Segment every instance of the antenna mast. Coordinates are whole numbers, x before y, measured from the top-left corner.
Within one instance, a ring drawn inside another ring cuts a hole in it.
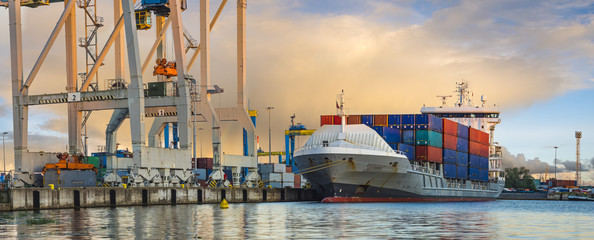
[[[438,95],[437,97],[441,98],[442,102],[442,107],[446,107],[447,104],[446,101],[447,98],[452,97],[452,95],[446,95],[448,96],[443,95],[443,96]]]
[[[344,133],[344,131],[346,123],[346,115],[344,109],[344,90],[342,90],[341,94],[338,95],[337,104],[337,106],[336,104],[338,114],[341,118],[341,132]]]
[[[472,106],[472,102],[470,97],[471,93],[469,89],[469,84],[467,81],[463,80],[461,82],[457,83],[457,88],[455,92],[458,94],[458,101],[455,105],[459,107],[462,106]]]

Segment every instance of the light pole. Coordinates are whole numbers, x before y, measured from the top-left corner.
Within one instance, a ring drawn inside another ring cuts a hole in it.
[[[200,157],[203,158],[202,145],[202,133],[200,133]],[[204,130],[203,128],[199,128],[198,131],[200,131]]]
[[[7,132],[3,132],[2,135],[2,139],[3,145],[2,143],[3,149],[3,172],[6,172],[6,166],[5,149],[5,135],[9,133]]]
[[[270,113],[273,108],[274,110],[274,107],[266,107],[267,111],[268,111],[269,119],[269,140],[268,138],[269,142],[269,164],[271,164],[271,117],[270,119],[271,114],[272,113]]]
[[[554,173],[555,179],[554,186],[557,187],[557,179],[556,175],[557,169],[556,163],[557,159],[557,151],[558,147],[556,146],[554,146],[555,152],[555,157],[554,161],[555,169]]]

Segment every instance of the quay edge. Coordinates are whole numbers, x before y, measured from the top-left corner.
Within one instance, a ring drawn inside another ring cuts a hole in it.
[[[192,204],[217,204],[221,202],[223,197],[230,203],[288,202],[301,201],[321,201],[320,197],[313,189],[281,188],[221,188],[191,187],[187,188],[175,187],[135,187],[131,188],[111,187],[93,187],[89,188],[63,188],[59,189],[41,188],[19,188],[4,190],[0,190],[0,211],[36,210],[74,208],[105,207],[161,205]]]

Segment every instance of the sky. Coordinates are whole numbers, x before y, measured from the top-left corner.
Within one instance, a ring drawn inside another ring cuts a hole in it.
[[[296,120],[313,129],[319,127],[319,115],[334,114],[336,94],[345,89],[348,114],[418,113],[422,106],[440,105],[441,100],[435,96],[453,94],[456,82],[463,79],[469,82],[477,103],[482,95],[501,110],[502,123],[497,126],[495,140],[506,148],[505,162],[510,166],[528,166],[534,171],[542,171],[547,164],[553,169],[554,146],[558,146],[558,171],[568,171],[576,159],[574,131],[583,131],[581,160],[586,171],[594,167],[594,72],[590,67],[594,59],[594,1],[430,1],[343,0],[339,1],[303,0],[286,1],[250,0],[247,9],[247,62],[248,96],[250,108],[258,110],[257,131],[263,151],[268,151],[268,114],[264,108],[271,105],[272,151],[284,150],[284,131],[290,124],[290,116],[296,113]],[[214,107],[229,107],[235,104],[236,48],[235,4],[229,1],[211,34],[211,81],[225,89],[225,93],[213,97]],[[64,151],[67,143],[67,122],[65,104],[30,108],[29,147],[32,151]],[[64,5],[57,3],[35,9],[23,8],[23,37],[24,75],[27,76],[60,14]],[[61,33],[30,90],[31,94],[65,92],[64,37]],[[103,111],[94,113],[88,123],[89,147],[92,153],[103,143],[105,128],[111,113]],[[0,56],[0,81],[10,87],[10,50],[8,24],[0,25]],[[0,90],[0,130],[10,132],[6,144],[11,149],[12,141],[11,89],[7,87]],[[241,131],[236,124],[225,124],[223,128],[223,152],[241,154]],[[100,1],[97,12],[105,19],[105,26],[99,30],[99,46],[103,45],[113,27],[112,1]],[[187,30],[199,40],[199,7],[197,1],[190,1],[182,17]],[[155,29],[139,32],[141,59],[145,58],[154,40]],[[100,83],[113,77],[113,55],[109,54],[104,66],[100,68]],[[118,141],[125,147],[131,145],[127,120],[118,133]],[[201,126],[203,139],[203,156],[210,154],[208,126]],[[82,12],[77,9],[78,36],[84,36]],[[84,52],[79,48],[79,72],[84,72]],[[0,9],[0,22],[8,23],[8,9]],[[200,75],[198,61],[189,72],[198,79]],[[211,16],[221,1],[211,0]],[[145,82],[155,81],[148,70],[143,76]],[[174,48],[168,43],[165,51],[171,56]],[[12,153],[8,150],[7,158],[12,160]],[[297,142],[303,144],[306,139],[301,137]],[[147,133],[151,122],[147,120]]]

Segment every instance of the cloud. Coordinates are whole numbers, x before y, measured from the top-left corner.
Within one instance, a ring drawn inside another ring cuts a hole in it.
[[[510,153],[505,147],[502,147],[502,164],[504,168],[524,167],[530,170],[530,174],[539,173],[545,173],[548,166],[548,172],[550,173],[555,172],[555,166],[554,166],[542,161],[538,158],[530,159],[526,159],[525,155],[521,153],[515,155]],[[562,169],[557,169],[557,171],[564,171],[564,169],[560,168]]]
[[[576,162],[574,161],[560,161],[560,165],[561,163],[564,167],[566,171],[576,171]],[[588,171],[592,168],[591,167],[587,162],[586,164],[582,163],[580,165],[580,171]]]

